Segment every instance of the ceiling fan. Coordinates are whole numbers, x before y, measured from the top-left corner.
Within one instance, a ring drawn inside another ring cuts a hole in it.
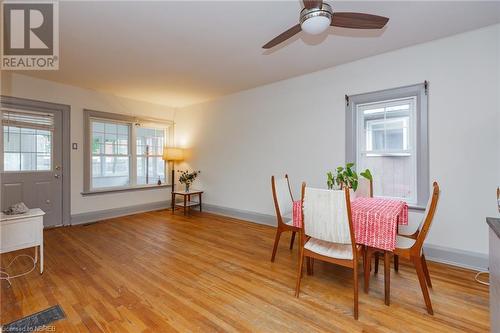
[[[300,23],[287,30],[273,39],[263,46],[264,49],[269,49],[283,42],[298,33],[302,30],[310,34],[319,34],[323,32],[330,26],[357,29],[382,29],[390,18],[375,15],[351,12],[333,12],[332,7],[321,0],[303,0],[304,7],[300,14]]]

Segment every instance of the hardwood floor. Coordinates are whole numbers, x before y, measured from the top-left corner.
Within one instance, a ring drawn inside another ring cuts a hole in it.
[[[5,280],[1,284],[1,324],[6,323],[58,303],[62,306],[68,318],[55,323],[55,332],[327,332],[484,332],[489,330],[488,288],[474,282],[474,272],[430,262],[429,268],[434,288],[430,291],[435,315],[428,316],[414,269],[401,260],[399,273],[391,272],[391,306],[384,306],[383,272],[371,277],[369,294],[359,293],[359,322],[353,319],[352,270],[316,261],[313,276],[303,275],[300,299],[294,297],[297,260],[297,250],[289,251],[289,235],[283,234],[274,264],[270,262],[275,228],[204,213],[194,213],[190,216],[173,215],[165,210],[113,219],[90,225],[45,230],[45,270],[43,275],[33,272],[27,276],[14,280],[11,289]],[[6,265],[14,255],[25,251],[1,255],[2,266]],[[18,272],[29,266],[22,258],[12,269]]]

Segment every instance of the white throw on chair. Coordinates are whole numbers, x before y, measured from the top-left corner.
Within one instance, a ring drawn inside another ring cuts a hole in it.
[[[303,262],[305,257],[307,258],[316,259],[348,267],[353,269],[354,285],[354,318],[358,319],[358,258],[362,256],[362,247],[357,245],[355,241],[355,235],[351,215],[349,192],[347,188],[343,190],[328,190],[305,187],[305,182],[302,186],[303,214],[303,228],[300,234],[300,239],[301,253],[299,261],[299,267],[297,275],[296,297],[299,296]],[[312,273],[308,264],[308,274]]]

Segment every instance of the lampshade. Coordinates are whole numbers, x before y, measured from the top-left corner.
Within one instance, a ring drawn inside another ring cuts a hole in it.
[[[163,160],[168,161],[180,161],[184,159],[183,149],[179,148],[171,147],[164,147],[163,154]]]

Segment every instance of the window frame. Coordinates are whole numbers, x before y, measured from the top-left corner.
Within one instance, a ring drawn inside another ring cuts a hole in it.
[[[84,189],[81,195],[89,195],[114,192],[148,189],[171,186],[168,181],[164,184],[160,185],[154,184],[145,184],[137,185],[137,152],[136,133],[135,128],[140,125],[153,126],[156,128],[162,128],[166,131],[165,144],[168,145],[173,142],[175,125],[173,121],[161,119],[141,118],[127,115],[84,109]],[[92,188],[92,128],[91,126],[92,120],[100,120],[105,122],[124,123],[129,125],[129,186],[119,186],[96,188]],[[166,176],[169,166],[166,166],[165,174]]]
[[[415,123],[414,125],[416,138],[415,146],[416,162],[416,178],[417,200],[416,204],[409,204],[410,208],[418,210],[425,209],[429,195],[430,188],[429,167],[428,113],[428,87],[427,82],[418,84],[355,95],[346,96],[346,139],[345,143],[346,161],[356,163],[358,154],[358,117],[357,106],[361,104],[366,104],[414,97],[416,98]]]

